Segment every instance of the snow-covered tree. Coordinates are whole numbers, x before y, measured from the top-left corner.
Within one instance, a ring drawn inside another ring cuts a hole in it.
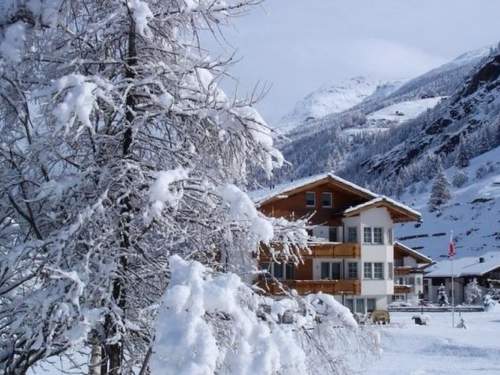
[[[4,1],[0,21],[0,269],[0,373],[22,373],[44,358],[65,353],[69,349],[84,343],[99,359],[101,373],[127,373],[142,366],[152,347],[156,309],[168,283],[170,254],[197,260],[218,270],[241,270],[243,261],[251,267],[251,253],[257,250],[259,241],[292,239],[285,252],[297,260],[296,246],[305,244],[306,232],[300,223],[289,225],[283,220],[269,220],[254,210],[244,211],[251,201],[235,184],[244,185],[249,170],[260,167],[268,176],[284,159],[274,147],[269,128],[252,106],[254,99],[242,100],[227,97],[217,85],[229,61],[211,59],[199,43],[201,30],[214,30],[259,1],[103,0]]]
[[[459,188],[466,184],[468,180],[468,178],[467,174],[462,171],[457,171],[454,175],[452,179],[452,182],[453,186]]]
[[[448,296],[447,290],[443,283],[438,288],[438,303],[440,306],[449,305]]]
[[[459,144],[456,155],[455,164],[456,167],[461,168],[465,168],[469,166],[470,164],[470,153],[464,137],[462,134],[460,137]]]
[[[482,292],[482,291],[478,283],[476,278],[473,278],[465,287],[464,294],[465,292],[465,300],[467,304],[477,304],[481,302]]]
[[[172,259],[186,259],[215,273],[225,272],[227,281],[237,277],[234,272],[249,276],[260,242],[282,241],[281,255],[295,262],[301,261],[298,249],[306,245],[305,221],[291,222],[263,217],[240,187],[247,183],[249,172],[259,169],[267,176],[284,161],[281,154],[274,148],[270,130],[252,106],[254,97],[243,100],[229,97],[218,87],[229,61],[211,58],[200,43],[200,31],[217,30],[231,18],[244,12],[258,0],[127,0],[5,1],[0,16],[0,347],[0,373],[22,374],[42,360],[54,356],[70,355],[70,349],[83,349],[82,356],[92,352],[93,371],[106,374],[146,373],[156,332],[158,309],[170,280]],[[323,366],[336,366],[338,355],[315,355],[313,350],[305,353],[308,361],[322,361]],[[260,337],[263,351],[284,333],[275,329]],[[217,336],[220,351],[234,349],[224,335]],[[202,315],[220,328],[227,317],[223,313],[217,317]],[[213,304],[206,314],[219,314]],[[315,340],[304,330],[303,340]],[[265,332],[257,324],[254,332]],[[237,299],[243,308],[247,300]]]
[[[437,169],[437,174],[435,178],[433,183],[429,200],[428,204],[430,212],[437,210],[441,206],[450,200],[451,196],[449,189],[450,185],[444,173],[443,168],[440,162],[438,162]]]

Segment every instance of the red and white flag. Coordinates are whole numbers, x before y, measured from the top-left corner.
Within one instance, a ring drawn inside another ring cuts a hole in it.
[[[450,239],[448,251],[448,257],[452,257],[456,255],[456,248],[455,243],[453,237],[453,232],[450,236]]]

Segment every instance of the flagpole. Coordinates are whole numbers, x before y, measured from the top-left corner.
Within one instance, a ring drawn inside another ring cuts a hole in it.
[[[456,255],[452,253],[451,256],[451,289],[452,309],[452,328],[455,328],[455,310],[454,291],[454,266],[453,268],[454,262],[454,255]],[[451,231],[450,240],[450,244],[453,244],[453,231]]]

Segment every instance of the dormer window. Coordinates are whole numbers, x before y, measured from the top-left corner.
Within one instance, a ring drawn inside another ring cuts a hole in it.
[[[321,206],[324,208],[332,208],[333,199],[332,194],[331,192],[322,192],[321,197]]]
[[[315,192],[307,192],[305,193],[306,207],[316,207],[316,196]]]

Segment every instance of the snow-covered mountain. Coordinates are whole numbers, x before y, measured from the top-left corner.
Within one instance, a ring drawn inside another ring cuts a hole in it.
[[[490,251],[500,250],[500,146],[471,160],[471,165],[459,171],[454,165],[445,171],[448,180],[452,181],[455,175],[460,172],[466,175],[469,180],[462,186],[458,187],[450,186],[451,200],[436,212],[430,212],[427,206],[430,192],[429,183],[419,182],[412,185],[400,199],[423,214],[423,222],[419,224],[404,224],[398,231],[398,237],[405,243],[433,258],[438,259],[446,254],[451,230],[456,241],[458,256],[475,256]]]
[[[419,134],[424,122],[434,120],[448,123],[446,109],[456,100],[456,96],[462,90],[470,76],[476,72],[478,66],[484,64],[493,48],[488,47],[461,55],[452,61],[404,83],[394,83],[371,85],[376,87],[372,93],[353,106],[341,112],[332,112],[318,119],[310,118],[297,125],[287,133],[287,138],[280,145],[285,157],[293,166],[283,169],[275,178],[276,182],[282,179],[298,178],[334,169],[339,174],[351,175],[353,171],[357,181],[364,184],[385,174],[383,170],[397,171],[406,165],[404,152],[411,147],[410,158],[419,157],[422,139],[428,138]],[[395,168],[385,164],[396,159],[401,160],[400,164]],[[414,136],[415,147],[403,144]],[[462,113],[463,109],[457,108],[451,114]],[[426,125],[428,132],[432,132],[432,126]],[[452,137],[452,142],[456,142],[458,137]],[[302,106],[304,115],[306,106]],[[390,156],[383,153],[392,152]]]
[[[299,125],[303,125],[331,114],[338,113],[345,111],[360,103],[365,99],[376,91],[377,87],[381,86],[382,82],[373,81],[363,77],[355,77],[348,80],[332,85],[324,86],[317,90],[312,92],[297,103],[292,111],[283,117],[276,127],[283,131],[288,131],[293,129]]]

